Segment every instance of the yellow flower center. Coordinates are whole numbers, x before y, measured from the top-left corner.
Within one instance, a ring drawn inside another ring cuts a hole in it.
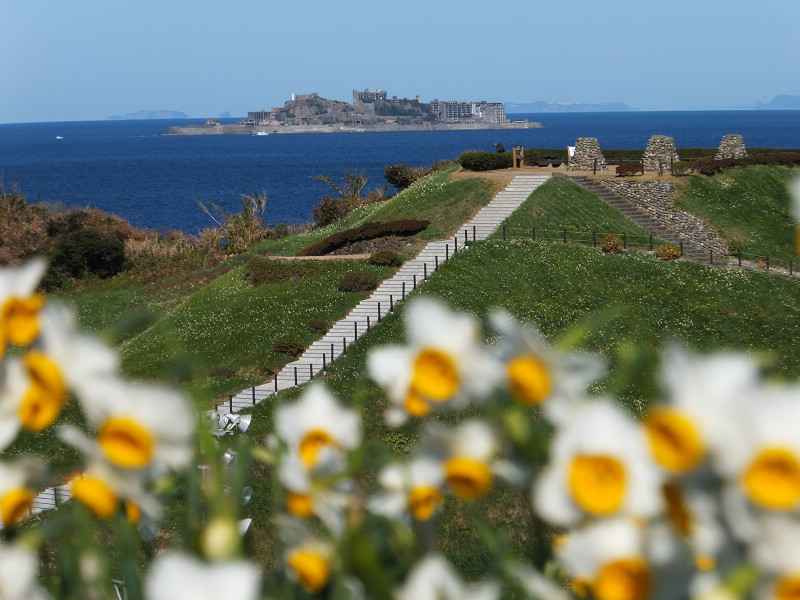
[[[431,412],[431,407],[429,403],[413,389],[410,389],[404,404],[404,408],[409,415],[416,417],[423,417],[427,415]]]
[[[29,346],[39,334],[38,314],[45,301],[44,296],[37,294],[33,294],[26,299],[22,299],[15,297],[9,298],[3,305],[1,310],[2,322],[8,339],[11,343],[22,346]]]
[[[427,348],[418,353],[414,362],[411,388],[424,397],[438,402],[447,400],[453,396],[459,387],[459,376],[454,363],[450,356],[443,352],[435,349]]]
[[[652,578],[650,570],[645,562],[637,557],[613,561],[603,566],[592,587],[597,600],[644,600],[649,594],[652,583]]]
[[[622,464],[616,459],[608,456],[598,455],[579,455],[573,459],[569,473],[569,487],[573,498],[577,505],[590,514],[597,516],[607,516],[618,510],[622,504],[626,489],[626,473]]]
[[[31,380],[30,386],[24,395],[19,407],[19,418],[23,427],[34,432],[38,432],[51,424],[57,417],[66,398],[66,387],[59,367],[43,353],[33,350],[24,356],[24,363]]]
[[[713,556],[701,554],[695,558],[695,566],[700,570],[706,571],[710,571],[716,568],[717,564],[716,560]]]
[[[335,445],[334,439],[326,432],[320,429],[315,429],[307,432],[300,444],[299,451],[300,456],[303,462],[307,467],[311,467],[315,465],[317,461],[319,453],[324,446]]]
[[[588,580],[581,578],[575,578],[570,581],[570,585],[572,589],[578,597],[582,598],[586,598],[589,594],[589,590],[590,586]]]
[[[493,477],[491,471],[488,466],[478,460],[462,457],[456,457],[447,461],[444,466],[446,480],[457,496],[462,499],[471,500],[484,495],[491,489]]]
[[[774,598],[777,600],[800,600],[800,575],[791,575],[778,578],[774,585]]]
[[[130,417],[113,417],[106,420],[101,427],[97,436],[98,442],[102,451],[108,460],[119,467],[128,468],[140,468],[149,465],[152,460],[155,444],[154,436],[138,422]]]
[[[307,591],[311,593],[315,593],[323,588],[326,584],[330,576],[330,566],[328,560],[323,556],[316,552],[308,550],[299,550],[290,554],[287,561],[288,566],[296,575],[301,586]]]
[[[119,499],[111,488],[103,481],[95,476],[85,475],[73,479],[70,486],[73,497],[90,509],[95,515],[103,519],[107,519],[114,515],[119,505]]]
[[[425,521],[430,519],[436,510],[443,503],[443,497],[442,493],[438,488],[431,486],[417,486],[410,491],[409,498],[409,503],[411,512],[414,518],[419,521]]]
[[[288,492],[286,498],[286,505],[288,510],[294,515],[301,518],[309,518],[313,513],[313,503],[310,495],[292,492]]]
[[[133,523],[138,523],[141,517],[141,510],[139,506],[134,502],[130,500],[125,500],[124,505],[126,515],[129,521]]]
[[[35,495],[33,491],[27,488],[14,488],[5,493],[0,500],[0,519],[3,525],[7,527],[13,526],[20,522],[29,512],[32,506]]]
[[[800,498],[800,463],[795,455],[787,449],[773,447],[762,450],[753,461],[742,476],[741,482],[746,494],[752,502],[764,508],[775,510],[789,510],[796,506]]]
[[[691,517],[685,505],[681,488],[675,484],[669,483],[662,486],[662,493],[664,498],[669,519],[678,533],[684,536],[688,536],[691,532]]]
[[[511,385],[512,392],[515,398],[526,404],[540,404],[550,395],[552,386],[550,373],[545,363],[533,356],[521,356],[510,361],[507,366],[507,372]]]
[[[654,458],[664,469],[674,473],[685,473],[696,467],[704,457],[705,451],[704,445],[695,425],[689,418],[669,408],[655,408],[648,416],[645,422],[645,426]]]

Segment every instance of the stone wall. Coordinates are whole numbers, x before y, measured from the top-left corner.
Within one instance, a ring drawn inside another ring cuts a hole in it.
[[[742,136],[738,134],[728,134],[723,137],[718,149],[715,159],[718,160],[729,158],[733,158],[738,159],[747,157],[747,151]]]
[[[658,171],[660,167],[665,170],[669,170],[671,162],[676,162],[680,160],[677,154],[675,146],[674,138],[662,135],[652,135],[649,140],[643,156],[644,169],[648,171]]]
[[[671,182],[653,181],[637,182],[633,181],[613,179],[603,179],[598,181],[620,195],[646,210],[656,219],[666,227],[677,234],[680,238],[694,242],[706,251],[713,251],[715,256],[729,255],[728,241],[718,235],[709,222],[694,215],[677,209],[673,205],[674,186]]]
[[[569,168],[572,170],[584,170],[592,171],[595,167],[595,159],[597,170],[606,169],[606,162],[602,152],[597,138],[590,138],[578,138],[576,142],[574,155],[569,160]]]

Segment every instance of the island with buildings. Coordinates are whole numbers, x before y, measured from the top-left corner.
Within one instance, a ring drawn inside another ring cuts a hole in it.
[[[507,129],[538,128],[542,123],[523,121],[511,121],[506,117],[504,104],[484,101],[441,101],[436,99],[428,103],[419,102],[419,96],[413,99],[389,97],[385,90],[354,90],[352,103],[323,98],[315,93],[292,96],[282,107],[250,112],[245,120],[234,123],[223,123],[218,119],[209,119],[203,124],[169,127],[168,135],[237,134],[262,135],[284,133],[323,133],[377,131]]]

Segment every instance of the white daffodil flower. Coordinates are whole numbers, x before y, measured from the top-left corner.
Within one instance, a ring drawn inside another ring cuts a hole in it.
[[[414,567],[405,583],[395,590],[394,596],[396,600],[494,600],[499,597],[500,593],[499,587],[495,583],[485,582],[478,584],[467,584],[460,579],[455,570],[443,557],[436,555],[428,555]]]
[[[260,579],[259,569],[249,561],[238,561],[207,563],[192,556],[169,550],[154,560],[146,577],[144,588],[146,600],[218,600],[222,598],[229,600],[255,600],[259,599]]]
[[[34,292],[47,268],[47,261],[42,258],[34,258],[19,266],[11,266],[0,269],[0,357],[4,353],[8,343],[26,347],[36,339],[40,330],[38,315],[45,303],[44,297]]]
[[[3,384],[0,388],[0,451],[4,450],[13,443],[23,425],[32,427],[36,421],[32,413],[28,422],[23,423],[26,417],[22,410],[22,404],[30,385],[30,380],[21,360],[17,356],[4,359],[0,366],[3,374],[2,379]]]
[[[131,521],[138,522],[142,513],[152,521],[160,516],[161,506],[154,496],[146,492],[144,479],[141,472],[133,473],[128,470],[115,467],[97,453],[91,459],[87,468],[70,479],[68,486],[73,499],[82,503],[101,519],[109,519],[122,507]]]
[[[490,326],[502,336],[497,347],[497,353],[504,366],[504,381],[514,399],[524,405],[541,405],[548,419],[555,423],[567,421],[570,413],[584,396],[588,385],[599,378],[603,372],[603,361],[597,356],[582,352],[567,354],[558,351],[549,345],[538,330],[520,323],[506,311],[496,310],[489,315]]]
[[[368,369],[372,378],[387,391],[390,405],[385,417],[389,426],[399,426],[410,416],[420,417],[428,414],[437,406],[461,407],[470,399],[483,400],[489,395],[499,378],[499,366],[494,357],[481,345],[480,332],[477,322],[468,315],[455,313],[436,300],[422,296],[410,303],[406,316],[407,346],[389,346],[373,350],[368,357]]]
[[[740,412],[740,424],[734,436],[721,446],[717,465],[719,473],[736,486],[740,493],[754,506],[761,510],[783,512],[797,512],[800,508],[800,438],[797,434],[797,425],[800,421],[800,385],[782,388],[763,388]]]
[[[304,520],[315,514],[337,538],[343,532],[345,524],[345,513],[351,505],[355,487],[353,480],[343,474],[337,461],[327,461],[315,468],[309,470],[297,454],[291,453],[284,457],[281,463],[278,476],[286,495],[286,508],[294,516]]]
[[[677,348],[672,348],[667,353],[662,365],[662,378],[668,402],[650,410],[644,422],[653,458],[664,470],[673,475],[681,475],[697,469],[705,463],[706,459],[725,454],[732,438],[737,438],[736,430],[742,423],[739,417],[741,403],[757,394],[760,377],[757,364],[746,355],[727,353],[705,357],[695,356]]]
[[[581,597],[590,591],[596,600],[644,600],[652,595],[654,584],[654,568],[647,556],[643,528],[627,518],[615,518],[596,522],[582,529],[571,531],[557,547],[557,553],[564,567],[570,575],[572,586]]]
[[[28,516],[36,496],[33,485],[33,480],[43,472],[41,466],[38,462],[28,459],[23,459],[12,462],[0,462],[0,525],[7,527],[15,526]]]
[[[146,469],[155,473],[161,473],[171,469],[179,469],[188,463],[193,453],[193,438],[195,418],[185,397],[175,390],[151,384],[139,384],[110,379],[96,385],[92,396],[92,409],[86,411],[89,422],[96,432],[96,437],[90,440],[76,431],[66,428],[67,442],[92,455],[94,446],[113,466],[124,469]]]
[[[473,420],[451,429],[431,425],[427,430],[421,448],[422,453],[438,459],[441,463],[445,481],[454,494],[461,499],[470,500],[485,496],[491,489],[497,475],[513,483],[519,483],[522,477],[520,470],[514,467],[511,463],[500,458],[500,440],[494,429],[485,421]]]
[[[608,400],[588,401],[574,413],[574,418],[555,434],[551,448],[550,462],[543,470],[533,489],[533,502],[535,510],[546,520],[558,525],[570,525],[585,516],[606,517],[617,515],[628,515],[646,518],[657,515],[662,507],[661,487],[663,475],[649,459],[643,431],[618,407]]]
[[[5,600],[42,600],[50,597],[39,586],[37,579],[38,560],[35,554],[19,546],[0,543],[0,599]]]
[[[360,417],[356,411],[344,407],[321,385],[312,383],[297,403],[279,406],[276,412],[276,432],[278,437],[286,443],[290,451],[298,456],[308,470],[327,460],[341,459],[346,452],[357,447],[361,442]]]
[[[442,488],[444,481],[444,473],[441,461],[422,456],[411,459],[407,464],[394,463],[387,466],[380,473],[378,479],[383,491],[370,498],[367,504],[368,510],[395,520],[405,520],[410,516],[419,521],[426,521],[432,518],[442,506],[444,499]]]

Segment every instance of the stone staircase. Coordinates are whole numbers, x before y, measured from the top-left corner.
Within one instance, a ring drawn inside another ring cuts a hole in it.
[[[344,318],[339,321],[320,339],[311,344],[298,359],[286,365],[270,382],[241,391],[219,406],[218,410],[233,413],[250,407],[266,399],[275,392],[305,383],[326,370],[328,366],[346,351],[347,347],[374,326],[413,290],[424,283],[444,262],[467,247],[468,242],[484,240],[532,194],[550,175],[518,175],[470,220],[463,224],[452,239],[429,242],[416,257],[408,261],[390,278],[386,280],[366,299],[360,303]]]
[[[568,178],[591,192],[610,205],[616,208],[630,220],[645,229],[656,237],[683,248],[683,258],[695,262],[705,264],[709,263],[709,256],[701,247],[692,241],[681,238],[678,234],[665,226],[648,212],[590,177],[584,176],[570,175]]]

